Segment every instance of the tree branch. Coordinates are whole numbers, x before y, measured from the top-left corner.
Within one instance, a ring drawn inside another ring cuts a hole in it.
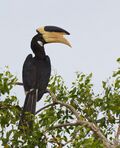
[[[68,109],[72,111],[70,112],[74,112],[72,113],[76,116],[77,120],[81,119],[79,118],[79,114],[75,109],[74,107],[68,104],[64,103],[60,101],[57,101],[57,98],[54,93],[53,93],[48,90],[47,90],[50,95],[51,95],[52,99],[55,104],[61,104],[59,105],[64,106],[68,108],[70,108]]]
[[[42,111],[43,110],[51,106],[54,106],[55,104],[56,103],[53,103],[49,104],[43,107],[37,111],[36,111],[35,115]]]
[[[83,127],[83,125],[91,129],[95,134],[99,136],[99,137],[103,142],[104,146],[107,148],[113,148],[113,146],[109,143],[107,139],[101,132],[99,128],[94,125],[94,124],[87,121],[80,121],[79,119],[79,121],[72,123],[59,124],[52,127],[50,128],[52,129],[65,127],[70,126],[75,126],[82,125]]]
[[[70,126],[74,126],[81,125],[77,122],[73,122],[75,123],[69,123],[59,124],[52,127],[51,126],[52,129],[65,127]]]
[[[55,128],[59,128],[69,126],[83,125],[89,128],[97,135],[98,135],[98,136],[101,140],[102,142],[103,140],[103,143],[106,148],[113,148],[113,147],[109,142],[106,137],[105,137],[97,126],[98,125],[96,125],[93,123],[88,121],[82,120],[80,118],[79,114],[75,109],[74,107],[69,104],[64,103],[60,101],[57,101],[57,98],[54,93],[53,93],[49,91],[48,91],[50,94],[52,98],[54,103],[56,104],[60,104],[60,105],[64,106],[70,110],[71,110],[72,113],[76,116],[77,120],[77,122],[73,123],[69,123],[58,125],[52,127],[52,129]]]
[[[74,133],[73,134],[68,141],[65,142],[67,143],[64,143],[63,147],[67,145],[71,142],[76,138],[77,134],[79,131],[80,130],[75,129]]]
[[[115,147],[111,145],[107,139],[102,133],[98,127],[93,123],[88,121],[82,120],[80,118],[79,114],[75,109],[74,107],[69,104],[64,103],[60,101],[57,101],[57,98],[54,93],[53,93],[48,90],[46,91],[50,94],[53,101],[54,102],[50,104],[45,106],[45,107],[42,108],[37,111],[36,114],[38,114],[38,113],[46,108],[50,107],[51,106],[55,106],[53,105],[60,104],[62,106],[64,106],[70,110],[75,116],[77,118],[77,122],[73,123],[69,123],[58,125],[53,126],[52,129],[55,128],[59,128],[69,126],[76,126],[80,125],[84,126],[83,125],[89,128],[97,135],[98,135],[98,136],[101,140],[106,148],[113,148]],[[19,82],[17,82],[16,85],[24,86],[23,85],[23,83]],[[117,135],[118,135],[117,138],[119,135],[119,131]]]
[[[23,83],[21,82],[16,82],[15,85],[23,86]]]
[[[120,125],[119,123],[118,127],[115,137],[114,144],[117,146],[115,147],[120,146],[119,135],[120,137]]]
[[[75,109],[74,107],[68,104],[64,103],[60,101],[57,101],[54,103],[59,104],[62,106],[65,106],[67,108],[76,116],[77,120],[80,120],[80,118],[79,114]]]
[[[50,92],[51,91],[47,89],[47,91],[50,95],[54,103],[55,101],[56,103],[57,99],[54,93]]]

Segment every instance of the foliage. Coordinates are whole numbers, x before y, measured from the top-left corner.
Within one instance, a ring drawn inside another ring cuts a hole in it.
[[[20,115],[22,109],[19,105],[18,100],[15,96],[11,95],[11,91],[17,81],[16,77],[13,76],[7,68],[5,72],[0,73],[0,90],[1,94],[0,107],[0,140],[3,146],[7,148],[11,147],[16,148],[33,148],[36,146],[42,148],[50,147],[53,148],[63,148],[61,147],[70,148],[90,148],[102,148],[106,146],[104,142],[105,138],[110,145],[114,147],[119,147],[119,138],[120,130],[118,127],[120,123],[120,67],[113,74],[113,76],[106,81],[103,81],[102,84],[103,91],[99,94],[95,94],[93,89],[93,85],[91,82],[92,74],[87,75],[83,73],[76,73],[76,79],[72,84],[70,89],[67,88],[64,81],[61,76],[57,75],[51,76],[48,88],[50,92],[44,100],[46,106],[39,110],[35,116],[28,113],[28,119],[30,115],[33,117],[34,123],[31,131],[28,127],[24,127],[22,131],[18,127]],[[99,132],[103,135],[103,140],[99,133]],[[120,63],[120,57],[117,61]],[[77,119],[76,113],[78,115]],[[96,127],[96,131],[94,130]]]

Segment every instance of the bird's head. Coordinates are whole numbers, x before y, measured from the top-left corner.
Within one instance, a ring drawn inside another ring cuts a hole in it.
[[[43,26],[45,27],[40,27],[37,29],[36,30],[38,34],[37,36],[38,40],[39,41],[37,41],[40,46],[43,46],[44,44],[51,43],[62,43],[67,45],[71,47],[70,43],[69,42],[64,36],[65,35],[70,35],[70,33],[63,29],[55,26]]]

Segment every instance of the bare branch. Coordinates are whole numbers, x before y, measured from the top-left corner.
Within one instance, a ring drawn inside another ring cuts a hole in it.
[[[15,85],[23,86],[23,83],[21,82],[16,82]]]
[[[117,131],[115,136],[114,145],[116,145],[116,147],[120,145],[119,137],[120,135],[120,125],[119,123]]]
[[[53,100],[54,103],[55,101],[55,104],[61,104],[59,105],[64,106],[70,109],[76,117],[78,121],[80,119],[79,116],[78,112],[76,111],[74,107],[68,104],[58,101],[57,102],[57,98],[54,93],[53,93],[48,90],[47,90],[51,96]]]
[[[91,129],[95,134],[99,136],[99,137],[103,142],[103,143],[106,147],[107,148],[113,148],[113,146],[109,143],[107,139],[101,132],[99,128],[94,125],[94,124],[87,121],[80,121],[79,119],[79,121],[72,123],[68,123],[56,125],[52,127],[52,129],[65,127],[70,126],[75,126],[82,125],[83,127],[83,125]]]
[[[74,126],[81,125],[77,122],[73,122],[75,123],[70,123],[60,124],[53,126],[52,129],[65,127],[70,126]]]
[[[36,112],[35,114],[37,114],[43,110],[51,106],[54,106],[55,104],[56,103],[53,103],[49,104],[45,106],[37,111]]]
[[[77,120],[80,120],[80,117],[78,112],[76,111],[74,107],[68,104],[64,103],[60,101],[57,101],[54,103],[59,104],[62,106],[64,106],[70,110],[71,110],[72,113],[76,116]]]

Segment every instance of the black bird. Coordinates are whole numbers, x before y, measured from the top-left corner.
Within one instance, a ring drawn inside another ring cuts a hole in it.
[[[42,97],[46,90],[49,80],[51,72],[51,65],[49,56],[47,56],[44,49],[44,45],[48,43],[63,43],[69,46],[71,46],[67,39],[64,38],[64,35],[69,35],[69,32],[61,28],[54,26],[44,26],[46,27],[41,27],[36,30],[37,32],[37,33],[32,39],[31,44],[31,48],[35,56],[33,58],[32,54],[29,54],[26,59],[23,66],[23,70],[22,75],[23,79],[23,83],[26,95],[25,104],[24,102],[23,111],[21,118],[20,125],[22,121],[24,123],[25,112],[29,112],[33,114],[35,114],[36,106],[36,101],[39,101]]]

